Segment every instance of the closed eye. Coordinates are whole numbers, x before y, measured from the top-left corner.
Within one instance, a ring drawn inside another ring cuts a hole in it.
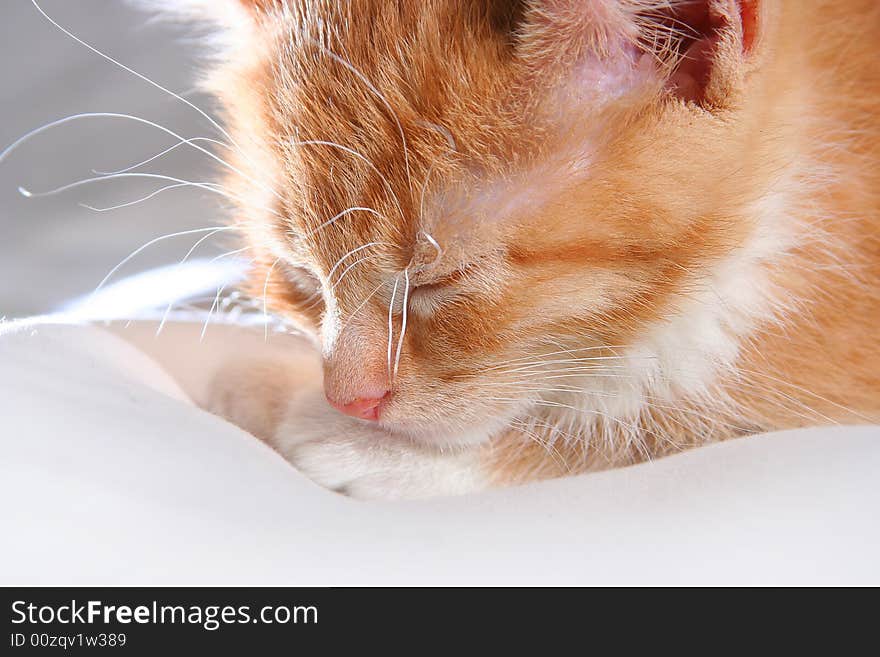
[[[422,283],[418,283],[411,289],[410,296],[411,309],[418,314],[429,314],[434,311],[440,306],[459,296],[462,289],[462,285],[468,278],[471,269],[466,267],[446,274],[441,277]]]
[[[285,296],[288,303],[303,309],[312,309],[322,307],[322,284],[316,275],[305,267],[288,264],[285,268],[286,290]]]
[[[286,276],[290,283],[303,290],[311,292],[321,288],[321,283],[317,276],[305,267],[301,266],[288,265],[286,268]]]

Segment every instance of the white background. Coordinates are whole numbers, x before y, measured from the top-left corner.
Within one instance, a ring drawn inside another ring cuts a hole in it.
[[[78,205],[81,201],[97,206],[118,204],[145,195],[158,186],[155,182],[112,181],[45,199],[24,199],[16,192],[19,184],[39,191],[92,175],[91,169],[118,169],[141,160],[175,143],[155,130],[118,120],[93,120],[62,126],[25,145],[0,166],[0,316],[16,317],[53,309],[64,300],[90,291],[121,258],[156,235],[214,224],[221,207],[212,195],[193,189],[172,190],[144,204],[99,215]],[[0,150],[33,128],[57,118],[80,112],[117,112],[141,115],[187,136],[211,135],[209,126],[194,111],[108,63],[57,30],[37,13],[29,0],[1,0],[0,5]],[[195,56],[202,49],[179,32],[135,12],[123,0],[41,0],[41,6],[62,25],[103,51],[176,92],[192,92],[198,68]],[[182,149],[173,156],[143,168],[194,180],[210,180],[212,173],[207,158]],[[182,238],[155,245],[124,270],[128,273],[179,260],[193,242]],[[204,253],[219,252],[223,241],[204,245]],[[200,106],[211,103],[194,93],[187,97]]]

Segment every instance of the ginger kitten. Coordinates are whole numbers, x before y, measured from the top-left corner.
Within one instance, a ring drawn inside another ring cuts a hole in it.
[[[872,0],[218,0],[163,3],[194,22],[215,27],[218,58],[208,85],[222,103],[236,171],[222,182],[241,202],[234,220],[255,258],[249,289],[317,339],[323,360],[323,390],[289,383],[298,376],[273,363],[254,364],[224,381],[223,405],[293,462],[323,485],[362,497],[410,497],[449,493],[629,464],[706,443],[772,429],[880,420],[880,247],[877,113],[880,93],[880,4]]]

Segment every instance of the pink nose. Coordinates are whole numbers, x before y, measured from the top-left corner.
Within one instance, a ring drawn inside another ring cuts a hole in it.
[[[352,401],[344,403],[328,398],[329,403],[340,412],[346,415],[360,419],[374,421],[378,420],[382,402],[388,397],[389,393],[387,392],[379,397],[358,398]]]

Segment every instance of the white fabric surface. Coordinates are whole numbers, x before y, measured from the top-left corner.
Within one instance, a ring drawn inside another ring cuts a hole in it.
[[[264,333],[211,327],[214,338],[199,346],[200,325],[171,325],[159,340],[135,326],[131,342],[95,327],[7,325],[0,333],[0,519],[0,584],[757,584],[880,584],[880,427],[814,429],[770,435],[716,445],[636,467],[465,497],[416,502],[375,503],[350,500],[316,487],[256,439],[192,404],[220,353],[229,353],[230,340],[262,350]]]

